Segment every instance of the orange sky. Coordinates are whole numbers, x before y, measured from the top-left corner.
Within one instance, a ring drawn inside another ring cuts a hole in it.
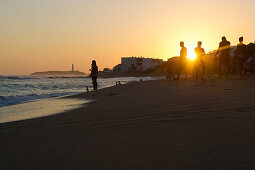
[[[141,56],[166,59],[179,54],[179,41],[185,41],[189,50],[194,51],[191,47],[195,46],[197,41],[203,41],[203,45],[206,51],[217,48],[221,36],[225,35],[233,45],[237,43],[239,36],[244,36],[246,44],[255,40],[255,19],[254,0],[216,0],[212,1],[206,0],[183,0],[178,2],[167,0],[95,0],[91,1],[85,0],[46,0],[42,1],[36,0],[9,0],[0,2],[0,75],[19,75],[30,74],[36,71],[59,70],[70,70],[72,62],[76,69],[87,73],[92,59],[96,59],[100,69],[107,67],[112,67],[120,62],[120,56]]]

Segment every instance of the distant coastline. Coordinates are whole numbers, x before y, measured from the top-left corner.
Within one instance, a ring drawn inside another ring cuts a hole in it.
[[[35,72],[30,75],[35,76],[85,76],[88,74],[83,73],[85,72],[75,71],[47,71],[45,72]]]
[[[43,72],[35,72],[30,75],[33,76],[42,76],[56,78],[60,78],[58,77],[65,78],[73,77],[77,78],[84,77],[91,78],[88,76],[90,75],[83,72],[77,71],[47,71]],[[152,73],[146,73],[138,72],[128,73],[116,74],[113,72],[109,72],[99,71],[98,73],[98,77],[101,78],[108,78],[125,77],[143,77],[150,76],[155,77],[162,76],[162,74]]]

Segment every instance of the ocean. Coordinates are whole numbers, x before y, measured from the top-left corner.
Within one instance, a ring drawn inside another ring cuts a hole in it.
[[[76,94],[86,92],[86,86],[88,86],[91,91],[93,88],[90,78],[79,78],[49,77],[51,78],[45,77],[17,76],[0,76],[0,107],[3,107],[17,104],[35,100],[40,99],[52,98],[57,97]],[[120,81],[123,84],[133,81],[139,81],[141,78],[133,77],[120,77],[116,78],[98,78],[98,88],[100,89],[116,85],[116,81]],[[141,77],[144,81],[148,80],[152,80],[154,78],[148,77]]]

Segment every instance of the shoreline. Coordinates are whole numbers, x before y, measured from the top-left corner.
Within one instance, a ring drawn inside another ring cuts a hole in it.
[[[81,105],[86,105],[94,100],[94,98],[86,99],[79,97],[80,96],[91,96],[90,94],[96,92],[91,91],[85,92],[87,91],[79,93],[61,96],[56,97],[42,98],[31,100],[21,102],[14,104],[1,107],[0,108],[0,124],[13,122],[22,121],[44,117],[46,117],[58,114],[62,114],[71,110],[77,109],[78,108],[83,106]],[[100,93],[100,91],[108,88],[115,87],[115,85],[113,85],[113,86],[101,88],[102,89],[98,89],[97,93]],[[129,82],[125,82],[123,85],[136,82],[137,81],[131,81]],[[69,101],[71,103],[68,103],[74,106],[70,106],[66,103]],[[22,114],[19,114],[20,110],[22,110]],[[150,80],[145,80],[148,81],[152,81]],[[32,112],[36,112],[36,114],[34,113]],[[78,101],[81,100],[83,101]],[[51,103],[53,102],[54,104]],[[34,107],[29,107],[32,106]]]
[[[92,101],[88,100],[85,100],[60,97],[54,97],[56,98],[39,99],[31,101],[29,101],[17,104],[3,107],[0,108],[0,125],[5,123],[9,123],[28,120],[50,116],[64,113],[82,107]]]
[[[7,95],[5,95],[5,91],[3,91],[3,96],[0,96],[0,103],[1,101],[0,108],[2,108],[8,106],[12,106],[17,104],[21,104],[25,102],[29,102],[40,99],[45,99],[49,98],[62,97],[67,95],[71,95],[86,92],[86,87],[90,87],[89,88],[91,91],[92,85],[90,85],[90,79],[86,78],[85,78],[84,82],[87,82],[83,84],[82,85],[83,79],[79,79],[77,83],[77,89],[75,88],[70,90],[66,89],[66,90],[62,90],[61,91],[62,87],[61,81],[66,81],[71,85],[73,81],[75,83],[76,80],[71,79],[65,80],[59,79],[61,80],[56,80],[58,84],[54,86],[53,87],[49,85],[49,91],[44,91],[47,86],[47,85],[44,80],[38,79],[35,78],[37,83],[38,87],[37,89],[35,85],[30,85],[31,81],[30,78],[19,77],[15,76],[15,84],[19,84],[20,81],[28,81],[27,83],[28,85],[23,87],[22,86],[18,87],[22,90],[26,90],[24,94],[21,93],[15,94],[15,89],[12,91],[10,88],[10,92],[7,91]],[[103,88],[115,85],[115,81],[120,80],[122,84],[123,84],[130,81],[138,81],[138,78],[134,77],[129,77],[125,78],[121,77],[116,77],[118,78],[102,78],[98,79],[100,85],[102,86],[98,88]],[[27,88],[31,86],[36,89],[39,93],[33,92],[29,92],[30,89]],[[8,80],[6,86],[7,86],[7,88],[10,83],[10,87],[12,87],[12,80]],[[44,87],[39,88],[40,87],[40,83],[42,80],[44,84],[45,83]],[[145,78],[143,79],[155,79],[153,78],[143,77]],[[46,81],[53,81],[50,78]],[[58,89],[55,92],[54,88]],[[64,88],[65,89],[67,87],[63,86]]]
[[[255,125],[255,101],[250,99],[255,90],[254,85],[255,81],[253,77],[245,80],[239,80],[235,78],[227,80],[217,80],[211,79],[205,82],[187,81],[183,80],[177,81],[158,80],[139,82],[134,82],[77,95],[69,96],[69,98],[94,99],[84,107],[56,115],[11,123],[0,124],[1,142],[0,146],[1,152],[0,157],[1,161],[0,169],[130,169],[248,169],[255,165],[253,150],[254,150],[255,135],[254,131]]]

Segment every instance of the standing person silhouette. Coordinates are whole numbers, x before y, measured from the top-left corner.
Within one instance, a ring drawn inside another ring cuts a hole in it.
[[[197,46],[194,50],[195,54],[196,54],[195,65],[195,72],[196,80],[198,80],[199,72],[200,68],[202,72],[201,73],[201,80],[205,80],[204,79],[205,66],[202,58],[205,54],[204,48],[200,47],[202,46],[202,42],[200,40],[198,43],[197,41]]]
[[[239,44],[237,44],[237,48],[235,52],[236,56],[236,61],[237,59],[236,63],[237,61],[238,71],[240,72],[240,76],[242,77],[244,72],[244,64],[246,60],[245,50],[246,46],[247,45],[243,44],[243,37],[240,37],[239,40]]]
[[[91,71],[90,77],[92,78],[93,89],[96,90],[97,90],[97,80],[98,72],[98,68],[96,64],[96,61],[94,60],[93,59],[92,63],[90,71]]]
[[[249,73],[254,74],[255,72],[254,66],[255,50],[255,41],[254,43],[250,43],[247,45],[246,46],[245,51],[246,59],[245,63],[244,76],[247,72],[251,72]]]
[[[223,35],[222,40],[219,44],[219,46],[218,50],[215,55],[216,56],[220,51],[219,62],[219,79],[221,79],[222,73],[222,65],[224,68],[224,72],[227,79],[227,76],[228,72],[229,70],[230,72],[230,42],[228,41],[227,40],[225,36],[224,37]],[[226,72],[226,67],[228,70],[228,71],[227,70]]]
[[[177,80],[179,80],[182,73],[183,71],[185,75],[185,79],[187,79],[187,57],[186,59],[187,55],[187,49],[184,45],[184,44],[183,40],[182,42],[180,42],[181,51],[180,52],[180,62],[179,71],[178,75]]]

